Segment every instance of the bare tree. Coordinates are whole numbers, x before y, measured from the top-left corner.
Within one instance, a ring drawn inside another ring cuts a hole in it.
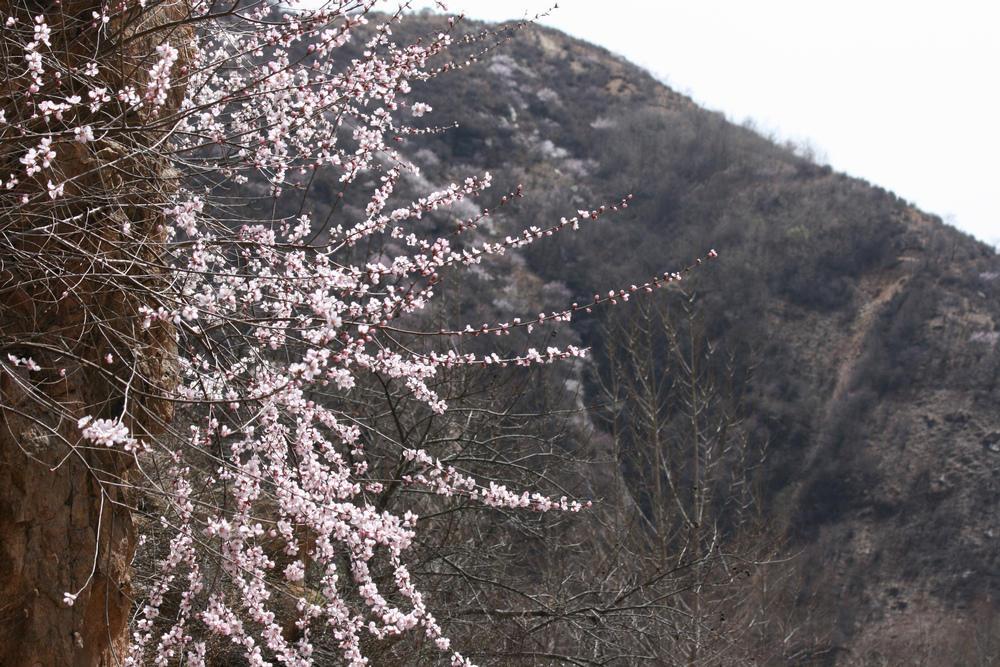
[[[615,519],[620,547],[636,577],[661,577],[652,588],[670,604],[657,620],[658,629],[643,636],[651,660],[677,665],[784,664],[825,648],[821,638],[797,636],[809,606],[798,599],[798,576],[777,527],[768,526],[764,518],[762,475],[767,443],[757,442],[747,426],[741,398],[752,371],[718,348],[705,332],[698,314],[696,293],[675,294],[668,307],[663,299],[641,301],[609,319],[601,338],[606,341],[604,366],[598,376],[607,408],[598,414],[610,435],[616,482]]]

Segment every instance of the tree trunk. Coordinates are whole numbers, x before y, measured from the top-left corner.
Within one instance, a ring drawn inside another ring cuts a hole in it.
[[[5,410],[0,423],[0,664],[9,667],[62,665],[84,667],[122,664],[127,645],[127,621],[131,603],[129,569],[136,541],[130,514],[122,504],[126,499],[121,488],[101,484],[99,479],[125,462],[123,456],[101,451],[69,456],[56,470],[52,470],[67,453],[62,438],[74,438],[75,424],[64,418],[55,435],[47,430],[55,415],[18,415],[14,410]],[[4,405],[10,405],[13,381],[3,378]],[[64,595],[83,589],[71,607],[64,603]]]
[[[54,168],[67,183],[65,197],[55,201],[32,199],[30,205],[0,208],[0,525],[0,666],[5,667],[100,667],[122,664],[128,652],[128,621],[132,606],[130,568],[137,540],[131,512],[134,502],[131,478],[137,470],[135,454],[81,440],[80,417],[120,420],[134,437],[148,441],[163,432],[172,415],[172,403],[165,399],[176,383],[176,333],[168,323],[141,327],[140,305],[155,306],[164,279],[162,209],[177,178],[162,158],[148,153],[153,137],[142,129],[147,119],[128,112],[120,116],[121,131],[89,143],[55,142]],[[44,13],[64,71],[77,72],[97,53],[109,91],[129,84],[143,91],[153,49],[166,40],[180,45],[178,68],[184,64],[190,29],[169,26],[163,35],[149,29],[186,16],[186,4],[166,3],[128,17],[126,26],[109,25],[104,35],[117,35],[118,43],[96,45],[95,31],[76,19],[102,7],[96,0],[68,1]],[[18,173],[27,143],[9,140],[0,151],[0,173]],[[23,58],[10,49],[0,56],[1,73],[16,87],[23,78]],[[31,126],[32,118],[16,118],[18,90],[8,90],[0,102],[11,125]],[[0,0],[0,16],[16,15],[20,25],[32,26],[33,16],[25,4]],[[184,90],[175,85],[163,113],[178,106]],[[10,358],[29,358],[41,369],[30,370]],[[43,187],[40,182],[24,182],[22,188]]]

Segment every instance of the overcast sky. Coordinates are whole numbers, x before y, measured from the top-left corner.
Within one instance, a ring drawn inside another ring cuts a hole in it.
[[[1000,244],[1000,208],[997,204],[1000,151],[1000,3],[990,0],[841,0],[821,3],[802,0],[560,0],[558,9],[541,22],[603,46],[644,67],[703,106],[721,111],[738,123],[748,118],[782,138],[809,142],[830,166],[883,186],[982,239]],[[451,12],[465,11],[470,17],[492,20],[519,18],[550,6],[551,0],[450,0]]]

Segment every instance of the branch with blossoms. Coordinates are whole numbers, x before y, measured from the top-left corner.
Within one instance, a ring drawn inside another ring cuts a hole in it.
[[[628,198],[504,239],[453,249],[448,236],[423,237],[418,221],[485,192],[492,184],[487,173],[401,203],[400,181],[417,170],[399,151],[397,138],[447,128],[420,128],[427,105],[411,98],[411,84],[470,65],[507,37],[503,30],[456,39],[454,23],[418,42],[399,45],[392,32],[404,14],[373,15],[374,0],[339,0],[316,8],[288,6],[269,0],[124,2],[64,3],[41,14],[13,4],[4,20],[2,61],[8,88],[0,113],[0,261],[0,367],[38,406],[65,417],[58,428],[4,396],[4,414],[16,411],[57,434],[66,458],[80,458],[114,512],[139,512],[127,489],[142,493],[166,536],[132,621],[126,664],[208,664],[210,637],[233,644],[249,664],[314,665],[320,635],[348,665],[368,664],[367,642],[421,635],[455,665],[472,664],[455,650],[410,572],[407,556],[419,534],[419,514],[382,502],[387,492],[411,499],[422,493],[505,511],[580,511],[587,503],[464,471],[417,445],[398,419],[402,400],[430,411],[421,421],[447,414],[450,406],[435,384],[456,365],[535,366],[584,355],[583,348],[550,346],[513,355],[413,348],[418,333],[450,345],[462,337],[566,325],[574,314],[674,283],[695,266],[595,296],[592,302],[507,323],[421,332],[446,271],[460,271],[628,206]],[[381,383],[398,431],[393,435],[358,416],[374,385]],[[338,201],[352,202],[321,217],[308,196],[318,177],[339,184]],[[457,41],[480,49],[462,61],[433,65]],[[471,231],[491,214],[489,209],[455,224],[451,237]],[[58,386],[85,386],[84,397],[69,409]],[[64,604],[76,605],[90,578],[65,591]],[[94,568],[107,544],[98,521]],[[500,198],[499,207],[522,194],[519,186]]]

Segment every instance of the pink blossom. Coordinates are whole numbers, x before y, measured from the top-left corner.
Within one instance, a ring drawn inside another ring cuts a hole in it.
[[[3,177],[10,205],[40,202],[53,211],[51,224],[101,220],[119,202],[87,197],[85,178],[72,177],[73,208],[62,202],[68,177],[59,170],[57,154],[98,152],[109,141],[142,148],[168,167],[172,186],[145,204],[153,214],[113,225],[132,242],[142,240],[156,261],[91,253],[84,258],[99,276],[121,277],[124,265],[164,277],[156,291],[139,292],[135,328],[150,331],[168,323],[177,336],[179,385],[166,396],[185,412],[170,437],[147,445],[129,431],[137,404],[163,383],[147,377],[128,351],[105,355],[99,369],[122,391],[120,414],[77,422],[86,445],[127,451],[140,463],[156,449],[157,475],[144,481],[165,509],[158,519],[169,539],[137,610],[127,665],[206,664],[206,637],[214,634],[238,645],[246,662],[303,666],[315,663],[309,629],[321,624],[336,638],[343,663],[365,665],[364,637],[386,638],[419,631],[456,666],[473,664],[455,650],[430,611],[406,564],[420,526],[415,511],[387,512],[377,498],[398,485],[419,494],[530,512],[579,511],[587,504],[469,474],[441,454],[396,443],[404,468],[393,483],[377,476],[380,456],[369,443],[383,436],[358,420],[350,406],[368,398],[358,390],[371,381],[394,383],[422,410],[442,414],[450,408],[437,390],[445,370],[459,366],[526,367],[580,358],[587,349],[543,343],[577,313],[681,280],[687,269],[627,286],[601,286],[592,299],[498,322],[457,323],[419,330],[448,276],[599,221],[628,205],[629,197],[507,233],[504,238],[472,234],[495,213],[476,204],[492,188],[492,174],[470,175],[403,200],[400,185],[420,175],[396,140],[431,130],[407,125],[433,109],[410,97],[414,83],[440,73],[429,64],[452,43],[448,31],[408,46],[393,42],[389,23],[374,27],[354,58],[337,51],[356,37],[373,2],[363,0],[353,12],[338,4],[275,14],[276,3],[251,4],[232,16],[214,17],[210,3],[191,2],[191,19],[200,30],[181,50],[168,34],[142,59],[135,79],[109,84],[98,79],[106,63],[89,62],[70,71],[52,47],[52,31],[42,17],[4,37],[21,66],[15,69],[25,93],[12,120],[21,172]],[[316,174],[363,199],[330,215],[295,200]],[[295,600],[304,638],[290,642],[277,619],[275,593],[266,582],[282,579],[309,589]],[[118,18],[144,4],[106,4],[86,19],[97,40],[114,38]],[[516,329],[531,339],[522,352],[463,349],[467,337],[510,335]],[[426,217],[447,215],[457,205],[474,211],[452,216],[448,234],[427,234]],[[440,344],[417,349],[400,340],[427,335]],[[130,155],[109,166],[108,173],[131,174]],[[502,208],[523,194],[519,186],[493,200]],[[31,358],[8,356],[13,367],[42,370]],[[261,196],[242,202],[231,198],[241,187]],[[279,545],[280,557],[262,547],[265,535]],[[204,488],[225,498],[215,506],[207,504]],[[300,529],[314,537],[308,547],[297,540]],[[122,290],[140,288],[123,279]]]

